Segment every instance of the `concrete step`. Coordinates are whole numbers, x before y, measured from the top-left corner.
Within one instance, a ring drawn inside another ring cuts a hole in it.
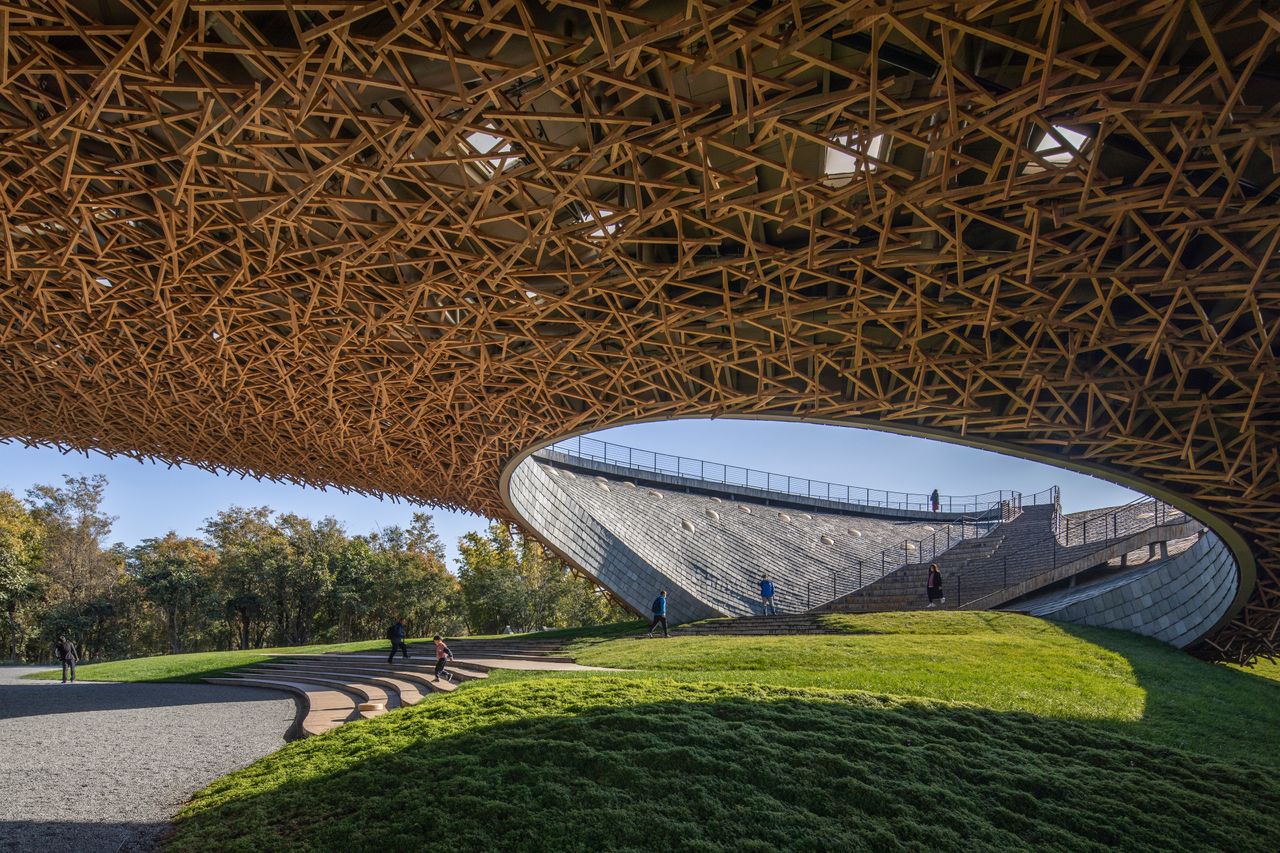
[[[363,681],[352,678],[334,677],[329,673],[314,673],[298,671],[288,671],[290,680],[302,683],[314,684],[356,694],[362,701],[358,704],[357,709],[361,716],[367,718],[380,715],[398,705],[398,695],[394,691],[390,693],[369,681]],[[237,670],[237,674],[242,673],[249,676],[270,678],[279,677],[282,671],[269,668]]]
[[[321,734],[359,716],[356,698],[345,692],[283,677],[241,677],[227,676],[203,679],[208,683],[263,688],[289,693],[297,700],[298,709],[291,735],[295,737],[305,737]]]

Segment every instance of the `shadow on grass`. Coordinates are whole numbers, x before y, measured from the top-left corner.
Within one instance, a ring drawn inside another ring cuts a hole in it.
[[[547,678],[462,689],[447,702],[430,703],[293,745],[215,783],[178,819],[173,850],[351,849],[518,850],[860,850],[979,849],[1271,850],[1280,828],[1280,784],[1261,769],[1216,763],[1077,723],[924,702],[904,702],[862,694],[796,690],[737,684],[693,684],[604,678]]]
[[[1139,722],[1098,722],[1125,733],[1148,737],[1172,746],[1275,767],[1280,765],[1280,737],[1274,736],[1280,721],[1280,684],[1227,666],[1205,662],[1175,650],[1163,643],[1126,632],[1059,623],[1052,624],[1066,633],[1119,655],[1127,661],[1137,682],[1146,695],[1142,718]]]

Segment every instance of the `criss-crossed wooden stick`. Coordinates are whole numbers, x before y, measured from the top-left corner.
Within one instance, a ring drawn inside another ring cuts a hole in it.
[[[1228,520],[1247,540],[1260,566],[1249,604],[1202,651],[1238,661],[1276,652],[1280,622],[1280,263],[1280,125],[1276,13],[1259,3],[1102,3],[1083,0],[596,3],[523,0],[136,0],[0,2],[0,435],[377,492],[504,516],[497,476],[513,454],[554,435],[647,417],[764,414],[942,430],[1142,478]],[[501,169],[478,133],[511,147]],[[827,175],[828,150],[844,155],[846,174]]]

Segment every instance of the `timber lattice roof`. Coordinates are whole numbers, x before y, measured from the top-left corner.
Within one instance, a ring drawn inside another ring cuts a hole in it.
[[[1113,0],[586,2],[579,0],[27,0],[0,3],[0,436],[235,469],[503,514],[496,481],[513,454],[551,436],[650,416],[752,414],[867,420],[997,441],[1143,478],[1220,515],[1244,535],[1259,559],[1259,587],[1208,652],[1238,659],[1276,650],[1280,611],[1280,263],[1279,15],[1269,3]]]

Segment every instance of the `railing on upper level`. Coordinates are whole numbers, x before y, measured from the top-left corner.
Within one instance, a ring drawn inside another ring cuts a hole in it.
[[[838,484],[628,447],[580,435],[557,443],[535,454],[552,460],[572,462],[574,458],[637,470],[682,477],[720,485],[738,486],[792,496],[825,500],[856,506],[904,510],[929,511],[932,507],[931,495]],[[938,510],[950,513],[983,514],[995,509],[1022,508],[1023,494],[1012,489],[965,496],[940,495]]]
[[[1016,570],[1011,583],[1017,584],[1056,572],[1059,567],[1098,551],[1109,545],[1158,527],[1186,522],[1190,517],[1181,510],[1154,498],[1142,497],[1120,507],[1101,510],[1081,518],[1072,518],[1057,512],[1053,520],[1053,536],[1047,546],[1043,543],[1033,544],[1001,556],[998,563],[993,563],[981,577],[969,577],[967,581],[958,574],[953,578],[955,607],[972,608],[1008,588],[1011,582],[1010,566]],[[1084,545],[1096,545],[1091,551],[1078,550]]]
[[[836,599],[854,592],[866,585],[906,565],[928,562],[965,540],[984,537],[1005,522],[1017,516],[1022,510],[1006,503],[995,507],[982,514],[946,524],[931,531],[928,537],[908,538],[881,551],[877,556],[865,561],[856,558],[851,566],[831,569],[831,583],[813,581],[806,584],[805,609]]]

